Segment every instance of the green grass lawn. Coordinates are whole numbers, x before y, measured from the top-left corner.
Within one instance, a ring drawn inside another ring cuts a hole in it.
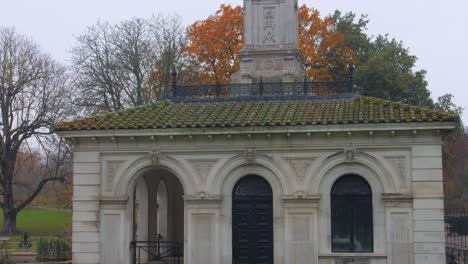
[[[17,219],[17,229],[19,233],[27,232],[31,235],[55,235],[63,234],[68,226],[70,226],[72,222],[72,216],[71,212],[65,211],[54,210],[40,209],[29,208],[23,210],[18,214]],[[3,216],[0,208],[0,230],[2,230],[3,220]]]

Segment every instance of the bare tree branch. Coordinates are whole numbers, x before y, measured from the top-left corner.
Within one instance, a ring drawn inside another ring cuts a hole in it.
[[[68,81],[67,70],[41,51],[39,47],[26,37],[17,34],[14,30],[0,27],[0,174],[1,194],[3,198],[2,205],[4,217],[4,231],[15,231],[15,225],[16,214],[33,200],[47,182],[58,180],[63,176],[45,177],[39,182],[31,196],[21,203],[20,207],[15,207],[15,196],[17,188],[26,186],[18,180],[19,170],[27,163],[41,167],[43,172],[47,171],[46,166],[40,162],[41,156],[48,153],[39,149],[37,153],[32,152],[28,141],[33,139],[37,136],[51,137],[53,124],[62,121],[72,113],[69,100],[71,89],[67,89]]]

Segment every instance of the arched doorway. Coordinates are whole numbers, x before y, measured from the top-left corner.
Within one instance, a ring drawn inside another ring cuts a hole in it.
[[[241,179],[234,187],[232,198],[232,227],[233,249],[233,264],[273,264],[273,194],[272,189],[268,182],[261,177],[254,175],[250,175]]]
[[[133,239],[132,243],[133,255],[133,263],[145,263],[153,261],[162,261],[162,263],[183,263],[184,216],[184,191],[181,183],[176,176],[167,171],[159,169],[153,169],[140,176],[135,185],[133,199]]]

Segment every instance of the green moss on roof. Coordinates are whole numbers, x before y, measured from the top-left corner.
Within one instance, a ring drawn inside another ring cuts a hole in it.
[[[63,123],[56,126],[56,131],[101,130],[134,129],[201,128],[224,127],[249,127],[282,126],[324,125],[337,124],[393,123],[449,122],[458,122],[458,116],[453,114],[429,110],[425,108],[370,97],[359,96],[352,98],[345,98],[293,101],[251,101],[229,102],[187,103],[171,103],[165,101],[143,106]]]

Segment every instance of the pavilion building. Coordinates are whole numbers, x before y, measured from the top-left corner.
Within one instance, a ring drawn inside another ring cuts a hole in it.
[[[233,83],[201,86],[173,86],[167,99],[153,104],[76,120],[58,125],[55,129],[61,137],[69,139],[74,144],[73,263],[82,264],[177,263],[196,264],[445,264],[442,162],[442,137],[456,127],[459,117],[451,114],[431,111],[424,108],[354,94],[352,79],[332,82],[316,82],[305,80],[301,53],[298,48],[297,0],[245,0],[245,47],[241,52],[241,70],[233,76]]]

